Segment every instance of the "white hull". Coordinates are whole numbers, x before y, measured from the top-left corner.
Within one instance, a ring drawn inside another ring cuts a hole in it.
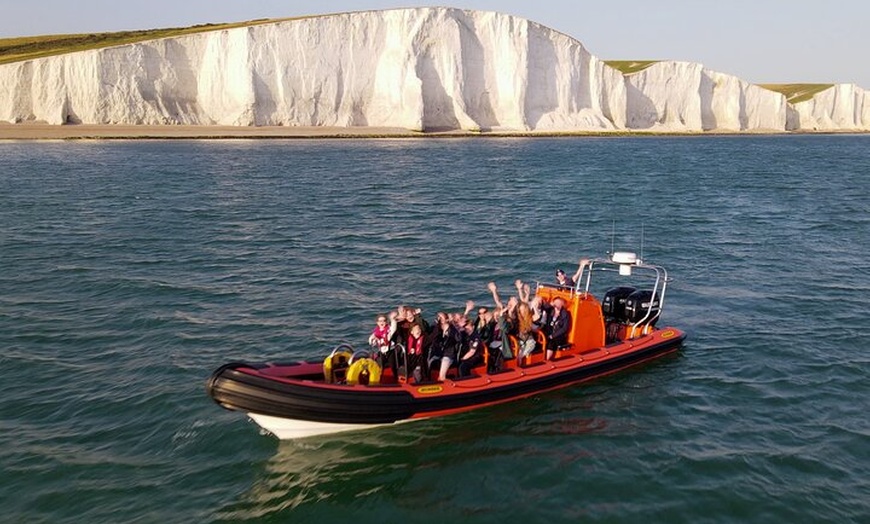
[[[256,423],[282,440],[296,439],[342,432],[367,429],[393,424],[356,424],[330,423],[300,420],[275,417],[252,413],[248,413],[249,417]]]

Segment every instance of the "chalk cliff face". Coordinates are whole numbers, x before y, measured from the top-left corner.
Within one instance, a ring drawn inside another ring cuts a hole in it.
[[[623,77],[591,55],[576,40],[520,18],[493,13],[437,8],[424,8],[325,16],[179,37],[0,66],[0,119],[10,121],[44,120],[51,123],[219,124],[231,125],[390,126],[418,129],[614,129],[624,122]]]
[[[870,125],[870,93],[852,84],[838,84],[817,94],[810,100],[794,104],[794,110],[790,118],[789,127],[795,129],[827,131],[838,130],[866,130]]]
[[[626,77],[587,52],[579,41],[535,23],[509,15],[444,8],[420,8],[330,15],[197,34],[0,65],[0,120],[10,122],[45,121],[49,123],[331,126],[381,126],[425,130],[582,131],[636,129],[665,131],[827,129],[862,129],[870,127],[870,103],[861,88],[837,86],[833,95],[822,94],[791,109],[783,96],[689,62],[662,62]]]
[[[788,105],[785,96],[748,83],[736,77],[709,70],[699,64],[684,62],[658,62],[639,72],[626,76],[627,88],[627,125],[630,129],[675,132],[691,132],[715,130],[741,131],[754,130],[786,130]]]

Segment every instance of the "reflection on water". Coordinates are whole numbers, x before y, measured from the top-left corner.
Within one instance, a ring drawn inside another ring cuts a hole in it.
[[[448,430],[458,424],[462,417],[453,417],[452,421],[422,421],[385,428],[305,439],[297,441],[279,441],[276,453],[264,466],[264,470],[257,481],[241,499],[223,510],[219,517],[232,520],[255,518],[310,503],[327,501],[337,505],[350,504],[355,499],[397,489],[406,483],[408,474],[425,465],[427,453],[439,444],[444,444],[462,433]]]
[[[413,517],[418,508],[438,507],[445,495],[466,482],[490,483],[496,501],[502,492],[517,493],[513,489],[505,491],[503,486],[516,480],[514,467],[528,464],[531,470],[547,467],[570,468],[594,459],[576,437],[598,434],[603,437],[635,434],[639,428],[617,414],[632,405],[643,390],[671,379],[674,356],[667,356],[630,371],[591,383],[473,412],[432,420],[425,420],[362,431],[291,441],[279,441],[276,453],[266,464],[249,491],[220,511],[219,518],[230,520],[258,519],[287,510],[314,511],[322,518],[325,505],[338,512],[369,510],[374,516],[379,510],[378,500],[388,500],[391,507],[397,503]],[[615,413],[612,419],[588,414],[597,412]]]

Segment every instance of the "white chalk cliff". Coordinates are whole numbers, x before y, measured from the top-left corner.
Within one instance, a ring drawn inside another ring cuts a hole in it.
[[[827,131],[844,130],[867,130],[870,126],[870,93],[853,84],[837,84],[817,94],[809,100],[794,104],[788,123],[788,128],[793,129]]]
[[[722,130],[737,131],[757,130],[762,131],[783,131],[787,129],[788,104],[784,95],[745,82],[736,77],[709,70],[697,63],[679,62],[658,62],[641,71],[626,76],[627,90],[626,124],[629,129],[673,132]]]
[[[792,107],[784,96],[690,62],[659,62],[638,73],[624,75],[589,53],[579,41],[528,20],[503,14],[444,8],[417,8],[328,15],[208,32],[0,65],[0,121],[105,124],[186,124],[252,126],[381,126],[421,130],[590,131],[643,130],[659,131],[758,130],[867,130],[870,126],[870,97],[858,86],[838,85]]]

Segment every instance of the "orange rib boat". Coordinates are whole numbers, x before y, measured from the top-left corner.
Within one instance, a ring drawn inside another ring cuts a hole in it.
[[[468,377],[459,378],[453,373],[444,382],[425,377],[419,382],[389,368],[383,369],[369,357],[370,352],[356,352],[346,344],[339,345],[323,360],[286,363],[232,363],[220,366],[207,381],[207,392],[221,407],[246,413],[258,424],[281,439],[292,439],[368,428],[460,413],[492,405],[509,402],[607,375],[678,350],[687,335],[676,327],[658,327],[669,279],[663,267],[643,263],[634,253],[617,252],[608,258],[588,260],[575,287],[538,283],[534,294],[546,301],[562,298],[572,321],[565,346],[556,349],[554,359],[545,360],[546,347],[524,359],[510,358],[517,352],[504,350],[508,355],[498,371],[492,371],[485,361]],[[602,292],[595,294],[597,280],[606,282]],[[542,337],[540,346],[547,344]]]

